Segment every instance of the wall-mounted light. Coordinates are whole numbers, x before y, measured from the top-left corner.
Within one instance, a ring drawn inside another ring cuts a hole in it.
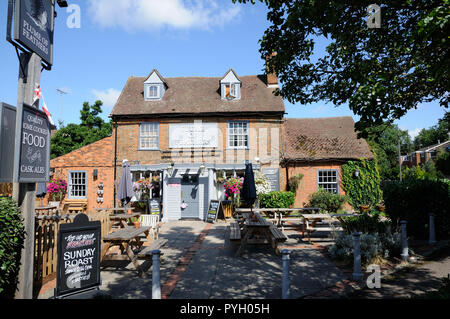
[[[200,175],[202,175],[205,170],[205,166],[206,165],[202,164],[200,166]]]
[[[96,180],[98,176],[98,169],[94,169],[93,172],[93,176],[94,180]]]
[[[354,174],[355,177],[358,178],[360,173],[358,169],[355,169]]]
[[[173,174],[174,163],[172,163],[167,167],[167,171],[170,176]]]

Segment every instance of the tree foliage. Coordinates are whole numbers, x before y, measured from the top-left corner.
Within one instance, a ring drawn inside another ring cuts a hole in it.
[[[96,101],[94,105],[91,105],[87,102],[84,103],[80,113],[81,124],[69,124],[60,128],[51,140],[51,159],[61,156],[79,148],[97,141],[112,134],[112,121],[106,122],[98,115],[103,112],[102,111],[101,107],[103,103],[100,101]]]
[[[370,0],[336,1],[332,0],[299,0],[295,1],[259,0],[268,6],[267,20],[271,23],[260,41],[260,51],[262,58],[277,54],[268,59],[267,68],[276,72],[282,84],[277,93],[290,102],[306,104],[321,101],[330,102],[338,106],[347,103],[352,111],[361,117],[355,127],[364,134],[363,128],[381,124],[401,117],[409,110],[415,108],[420,103],[438,100],[442,106],[449,108],[449,73],[450,67],[448,30],[450,29],[449,0],[426,0],[384,1],[381,5],[381,28],[368,28],[367,23],[369,15],[367,7],[374,2]],[[316,40],[321,38],[328,42],[323,56],[317,56]],[[255,3],[255,0],[233,0],[233,2]]]
[[[450,139],[450,113],[448,112],[442,117],[444,118],[439,119],[438,123],[428,129],[422,129],[419,133],[414,140],[414,148],[417,150],[421,148],[433,145]]]
[[[399,163],[398,144],[400,140],[400,150],[402,155],[409,153],[413,151],[413,144],[408,131],[399,129],[397,125],[383,124],[366,130],[367,136],[367,141],[375,157],[381,180],[395,180],[399,179]]]

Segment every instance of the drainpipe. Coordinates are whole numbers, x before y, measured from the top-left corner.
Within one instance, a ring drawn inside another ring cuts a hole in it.
[[[117,120],[115,120],[114,123],[115,134],[114,151],[114,181],[113,185],[114,193],[114,208],[116,208],[116,195],[117,197],[115,183],[116,179],[117,165],[116,167],[117,159],[117,130],[118,126],[117,124]]]

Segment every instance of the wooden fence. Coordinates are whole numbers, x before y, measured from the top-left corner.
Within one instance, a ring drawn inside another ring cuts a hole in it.
[[[34,279],[35,285],[41,285],[56,278],[57,256],[57,237],[60,225],[66,223],[71,223],[76,215],[76,213],[69,212],[68,214],[60,215],[60,211],[55,207],[43,207],[35,209],[35,238],[34,261]],[[108,212],[95,212],[91,213],[86,213],[91,221],[101,221],[101,234],[102,238],[111,232],[111,228],[112,224],[110,220]]]

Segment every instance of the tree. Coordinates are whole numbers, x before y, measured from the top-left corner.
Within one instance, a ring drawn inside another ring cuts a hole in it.
[[[426,0],[384,1],[381,5],[381,28],[369,28],[367,24],[368,16],[367,8],[374,2],[370,0],[341,1],[331,0],[299,0],[295,1],[259,0],[268,6],[267,18],[271,25],[265,32],[260,42],[260,51],[262,58],[268,57],[267,68],[277,73],[282,86],[276,93],[292,103],[306,104],[321,101],[330,102],[338,106],[347,103],[352,111],[361,117],[355,126],[362,136],[367,133],[364,128],[378,125],[398,119],[420,103],[438,100],[443,107],[448,108],[449,102],[449,80],[450,60],[448,31],[450,27],[450,16],[447,11],[450,0]],[[317,37],[329,41],[323,56],[318,56],[315,46]],[[243,3],[250,2],[254,4],[256,0],[232,0]]]
[[[422,129],[419,133],[414,140],[414,146],[416,150],[425,147],[449,140],[450,138],[449,133],[450,135],[450,114],[448,111],[441,120],[440,118],[437,124],[428,129]]]
[[[66,126],[62,126],[52,138],[51,141],[51,159],[61,156],[89,144],[111,135],[112,133],[112,121],[106,122],[98,115],[103,112],[102,111],[101,107],[103,103],[100,101],[96,101],[94,105],[90,106],[88,102],[85,102],[80,113],[81,124],[75,124],[71,123]]]
[[[367,141],[373,152],[377,162],[381,180],[395,180],[399,179],[399,164],[398,143],[400,139],[400,151],[402,155],[409,153],[413,150],[413,145],[410,137],[408,131],[399,129],[397,125],[384,124],[376,127],[371,128],[366,130],[367,137]]]

